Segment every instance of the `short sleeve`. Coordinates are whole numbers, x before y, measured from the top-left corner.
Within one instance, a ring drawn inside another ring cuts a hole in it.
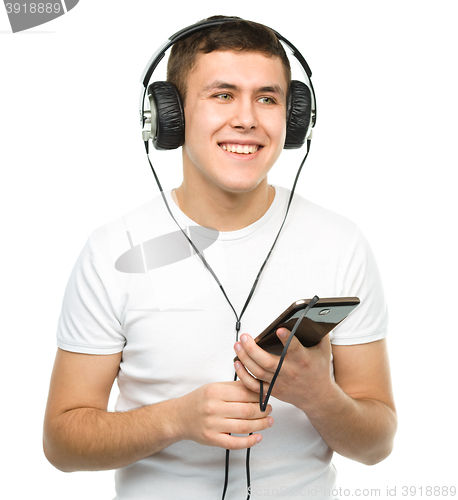
[[[57,332],[57,344],[61,349],[74,352],[90,354],[112,354],[122,351],[125,344],[119,311],[119,294],[114,280],[107,264],[108,256],[100,247],[99,239],[93,234],[88,240],[77,260],[69,279],[64,296]]]
[[[374,255],[368,242],[359,229],[357,229],[355,237],[342,263],[340,280],[342,288],[342,296],[358,296],[361,302],[357,309],[352,312],[349,317],[333,330],[331,342],[336,345],[349,345],[367,343],[382,339],[387,336],[388,320],[388,312],[381,279]]]

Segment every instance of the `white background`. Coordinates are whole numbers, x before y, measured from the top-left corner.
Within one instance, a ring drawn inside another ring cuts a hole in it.
[[[215,2],[199,0],[187,4],[141,0],[82,0],[68,15],[24,33],[12,34],[5,11],[0,5],[0,101],[2,344],[2,418],[3,491],[10,491],[8,498],[85,499],[111,499],[114,495],[112,472],[62,474],[45,460],[41,446],[42,423],[55,349],[55,331],[64,288],[77,256],[91,230],[154,197],[158,191],[145,157],[138,120],[139,77],[145,65],[158,46],[179,29],[214,14],[236,15],[274,27],[300,49],[312,68],[318,104],[318,119],[310,155],[298,188],[301,195],[357,221],[372,244],[382,274],[390,310],[389,346],[399,418],[399,429],[393,454],[381,464],[370,468],[336,456],[342,499],[363,489],[380,489],[379,497],[403,497],[402,486],[416,487],[415,498],[427,495],[426,486],[456,486],[456,349],[457,207],[456,192],[458,101],[456,9],[454,1],[371,1],[364,0],[232,2],[231,6],[215,6]],[[172,188],[180,182],[180,152],[154,153],[163,187]],[[302,152],[285,152],[269,180],[290,187]]]

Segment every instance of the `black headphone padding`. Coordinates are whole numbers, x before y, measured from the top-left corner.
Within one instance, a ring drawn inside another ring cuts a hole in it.
[[[155,136],[152,140],[154,147],[158,150],[168,150],[175,149],[184,144],[185,134],[185,125],[184,114],[180,97],[175,86],[168,82],[158,81],[148,86],[148,94],[152,96],[156,105],[157,115],[157,128]]]
[[[288,99],[287,124],[286,136],[284,149],[296,149],[302,147],[306,139],[310,123],[312,101],[311,92],[308,86],[302,82],[297,80],[292,80]]]

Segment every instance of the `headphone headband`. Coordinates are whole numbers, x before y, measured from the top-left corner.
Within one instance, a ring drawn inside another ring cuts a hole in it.
[[[199,22],[180,30],[168,38],[161,46],[151,58],[144,70],[142,74],[141,81],[144,87],[147,88],[150,79],[152,74],[159,63],[165,55],[166,51],[176,42],[191,35],[192,33],[228,22],[235,21],[240,19],[228,17],[224,19],[210,20],[206,20]]]

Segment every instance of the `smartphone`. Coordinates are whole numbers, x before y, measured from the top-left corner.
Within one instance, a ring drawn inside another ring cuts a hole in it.
[[[359,297],[336,297],[334,298],[320,298],[313,307],[309,310],[296,331],[295,335],[302,344],[306,347],[310,347],[319,343],[322,338],[332,330],[350,314],[360,303]],[[278,338],[276,332],[278,328],[284,327],[291,331],[294,327],[296,322],[311,299],[303,299],[295,302],[287,309],[258,336],[255,339],[258,345],[268,352],[274,354],[281,355],[284,346]]]

